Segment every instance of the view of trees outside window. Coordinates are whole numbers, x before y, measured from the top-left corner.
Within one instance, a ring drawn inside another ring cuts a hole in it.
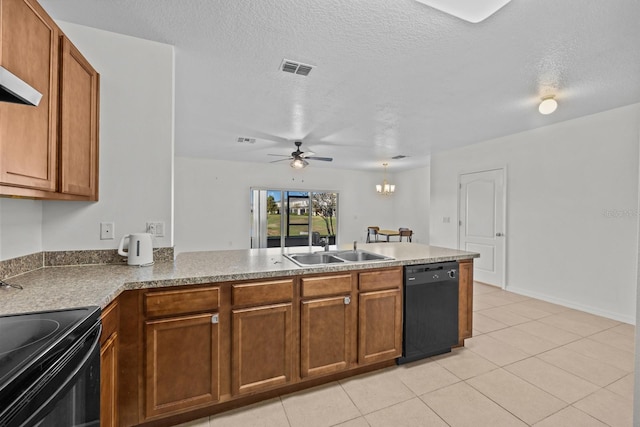
[[[309,192],[274,190],[267,190],[267,231],[268,239],[272,240],[284,235],[288,240],[287,246],[308,245],[308,237],[311,232],[315,244],[318,238],[329,237],[332,245],[334,244],[337,231],[337,193],[327,192]],[[282,214],[284,208],[288,212],[282,225]]]

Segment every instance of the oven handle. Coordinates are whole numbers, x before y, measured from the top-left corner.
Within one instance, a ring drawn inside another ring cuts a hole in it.
[[[66,393],[75,382],[80,372],[87,367],[87,365],[91,363],[92,359],[95,355],[97,349],[97,354],[99,358],[99,348],[100,338],[102,331],[102,324],[99,322],[82,336],[82,338],[78,341],[81,342],[80,346],[84,346],[86,343],[85,341],[89,336],[97,331],[96,335],[89,350],[85,354],[82,359],[77,368],[64,379],[64,383],[52,394],[50,398],[39,407],[37,411],[24,422],[21,426],[27,426],[34,421],[38,421],[40,416],[45,415],[64,397]]]

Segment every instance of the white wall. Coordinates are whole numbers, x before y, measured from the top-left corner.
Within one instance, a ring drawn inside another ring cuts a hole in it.
[[[241,249],[250,248],[250,187],[279,189],[328,190],[339,192],[338,243],[348,243],[354,240],[365,242],[367,226],[377,224],[382,227],[399,227],[394,215],[394,196],[386,197],[375,194],[375,184],[382,179],[383,174],[344,170],[331,170],[309,167],[299,171],[291,169],[287,164],[261,164],[177,157],[175,179],[175,244],[176,252],[204,250]],[[396,177],[390,176],[391,182]]]
[[[429,244],[430,179],[430,168],[429,166],[406,171],[395,173],[395,181],[390,181],[396,185],[396,193],[391,197],[395,197],[394,206],[394,224],[400,227],[405,227],[413,230],[412,241],[418,243]]]
[[[0,261],[18,257],[42,251],[42,202],[38,201],[18,199],[0,198]]]
[[[122,235],[134,232],[144,232],[148,221],[165,221],[165,237],[155,239],[154,247],[172,246],[173,138],[174,51],[172,46],[63,22],[57,23],[100,74],[100,188],[99,203],[43,201],[42,245],[44,250],[103,249],[116,248]],[[115,222],[115,240],[100,240],[100,225],[102,221]]]
[[[507,288],[512,291],[556,302],[631,323],[635,323],[635,304],[638,225],[637,221],[638,191],[638,140],[640,103],[434,155],[431,164],[431,244],[457,247],[457,220],[444,225],[442,217],[457,218],[457,183],[459,173],[507,166]]]
[[[638,343],[640,343],[640,328],[636,327],[635,334],[635,341],[636,345],[635,358],[634,400],[633,406],[634,426],[640,425],[640,351],[638,351]],[[637,247],[636,282],[637,286],[636,291],[636,325],[640,325],[640,214],[637,217],[638,224]],[[638,203],[638,212],[640,213],[640,173],[638,179],[639,184]],[[640,130],[640,112],[639,110],[638,119],[638,126]],[[640,131],[639,129],[638,144],[640,147]]]

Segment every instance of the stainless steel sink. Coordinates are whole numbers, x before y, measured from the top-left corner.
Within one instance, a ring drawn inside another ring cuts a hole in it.
[[[378,261],[393,260],[393,258],[378,254],[361,250],[347,250],[343,251],[325,251],[312,253],[286,254],[284,256],[300,266],[319,265],[335,263],[372,262]]]
[[[347,261],[355,262],[362,261],[379,261],[393,259],[379,254],[364,251],[360,250],[350,251],[341,251],[336,254],[336,256]]]
[[[302,266],[335,263],[341,263],[346,262],[342,259],[338,258],[332,254],[326,253],[315,253],[311,254],[307,253],[299,254],[284,255],[289,259],[297,264]]]

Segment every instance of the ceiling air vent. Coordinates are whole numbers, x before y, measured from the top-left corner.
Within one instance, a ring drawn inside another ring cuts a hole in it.
[[[238,137],[237,140],[238,143],[248,143],[252,144],[256,142],[255,138]]]
[[[281,64],[281,70],[285,72],[306,76],[309,74],[313,67],[312,65],[304,64],[289,60],[284,59]]]

